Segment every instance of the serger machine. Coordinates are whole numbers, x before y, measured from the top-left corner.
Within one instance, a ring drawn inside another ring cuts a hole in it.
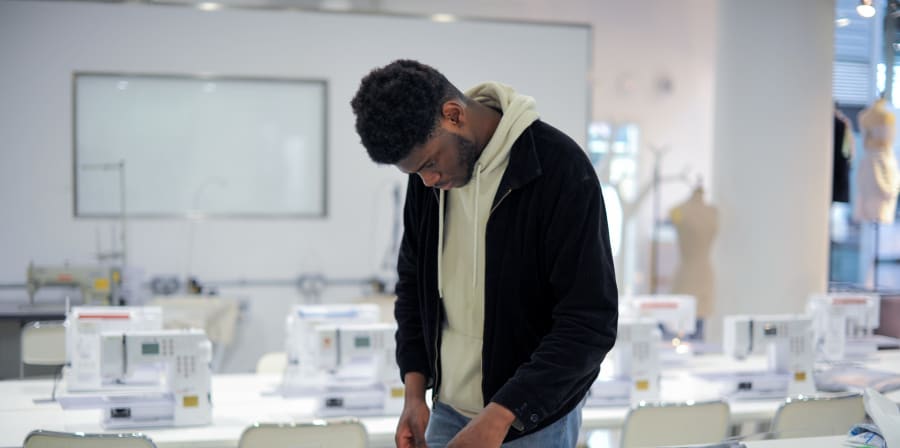
[[[100,335],[105,332],[155,331],[163,329],[163,320],[162,309],[158,307],[73,307],[67,315],[65,324],[66,328],[66,352],[67,364],[64,370],[65,389],[70,392],[98,390],[115,386],[112,384],[105,384],[101,374],[101,364]]]
[[[378,322],[378,307],[372,304],[355,305],[308,305],[296,306],[287,320],[288,339],[286,343],[288,363],[285,370],[281,387],[284,396],[313,397],[317,399],[317,415],[397,414],[402,408],[403,389],[395,359],[395,325]]]
[[[733,315],[724,317],[723,346],[725,355],[742,361],[751,355],[766,354],[766,369],[710,374],[697,374],[703,378],[720,383],[722,395],[735,398],[762,398],[812,394],[816,392],[813,374],[815,357],[813,343],[812,321],[808,316],[794,315]]]
[[[806,310],[813,320],[814,339],[817,355],[828,361],[838,361],[850,358],[861,358],[872,354],[879,348],[872,333],[879,327],[880,296],[876,294],[834,293],[811,295],[808,300]]]
[[[102,408],[102,425],[106,428],[131,428],[205,425],[211,423],[211,369],[211,345],[203,330],[153,330],[149,331],[104,332],[99,335],[100,372],[103,388],[92,393],[76,393],[63,395],[58,399],[64,409]]]
[[[613,406],[625,404],[636,404],[642,401],[659,401],[660,385],[660,366],[658,345],[661,337],[656,321],[651,319],[619,319],[616,343],[609,356],[611,363],[604,363],[604,367],[610,366],[609,372],[603,370],[592,386],[586,404],[590,406]]]

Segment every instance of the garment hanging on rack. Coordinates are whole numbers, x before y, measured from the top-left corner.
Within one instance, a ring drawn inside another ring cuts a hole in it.
[[[849,174],[851,162],[854,152],[854,143],[852,123],[837,108],[834,115],[833,144],[833,172],[832,195],[832,202],[841,202],[845,203],[849,202]]]
[[[895,132],[895,116],[887,108],[885,100],[879,99],[871,107],[860,112],[859,121],[864,139],[864,152],[856,173],[854,204],[854,219],[858,221],[888,223],[893,223],[896,211],[897,196],[900,191],[900,176],[893,147]]]

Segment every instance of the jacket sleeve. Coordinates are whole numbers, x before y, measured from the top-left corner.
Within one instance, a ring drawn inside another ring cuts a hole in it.
[[[398,260],[398,280],[395,291],[397,296],[395,303],[394,313],[398,326],[396,334],[396,356],[402,380],[407,372],[419,372],[425,375],[428,388],[432,385],[434,376],[429,362],[423,332],[422,315],[420,311],[419,290],[419,244],[418,225],[421,218],[417,209],[420,202],[416,196],[423,194],[417,175],[409,175],[404,211],[404,230]]]
[[[581,176],[573,176],[561,190],[557,203],[549,210],[544,247],[546,259],[543,263],[549,278],[550,289],[554,300],[551,329],[541,340],[528,362],[519,367],[514,376],[490,399],[513,411],[517,418],[516,429],[528,431],[536,427],[546,418],[558,415],[564,406],[581,397],[597,376],[601,362],[615,343],[618,317],[618,296],[609,241],[607,220],[600,186],[593,173],[585,173]]]

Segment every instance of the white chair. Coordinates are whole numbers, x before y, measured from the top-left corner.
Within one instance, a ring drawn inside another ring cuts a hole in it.
[[[61,321],[29,322],[23,327],[21,335],[21,349],[20,378],[24,376],[24,369],[26,364],[30,365],[61,366],[66,363],[65,327]]]
[[[237,324],[240,317],[240,306],[237,299],[228,297],[214,296],[184,295],[180,296],[163,296],[155,297],[149,301],[148,305],[161,307],[163,311],[163,326],[167,329],[187,329],[194,328],[203,329],[206,333],[213,346],[213,354],[212,367],[214,372],[219,372],[226,356],[226,352],[234,340],[239,329]]]
[[[364,426],[356,420],[332,421],[319,420],[309,423],[281,424],[255,424],[245,429],[240,438],[237,448],[285,448],[318,447],[363,448],[368,447],[368,435]]]
[[[39,430],[35,430],[27,435],[22,448],[144,448],[156,448],[155,444],[146,436],[140,433],[122,434],[98,434],[70,433]]]
[[[862,395],[857,393],[850,393],[842,395],[810,397],[800,397],[788,398],[780,405],[773,418],[770,430],[774,438],[785,438],[841,435],[846,434],[853,425],[863,422],[866,414]]]
[[[256,374],[282,374],[284,371],[287,364],[286,352],[269,352],[260,357],[256,365]]]
[[[710,402],[700,402],[645,404],[632,408],[627,415],[622,430],[620,447],[627,448],[706,444],[719,443],[728,437],[730,418],[730,409],[725,401],[712,401]]]

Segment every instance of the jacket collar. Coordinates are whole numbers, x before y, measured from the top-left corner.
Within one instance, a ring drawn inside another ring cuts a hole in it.
[[[536,144],[534,140],[533,128],[534,124],[531,125],[523,133],[511,148],[510,157],[507,168],[501,180],[498,191],[503,191],[517,189],[530,182],[542,174],[541,164],[538,158]]]

